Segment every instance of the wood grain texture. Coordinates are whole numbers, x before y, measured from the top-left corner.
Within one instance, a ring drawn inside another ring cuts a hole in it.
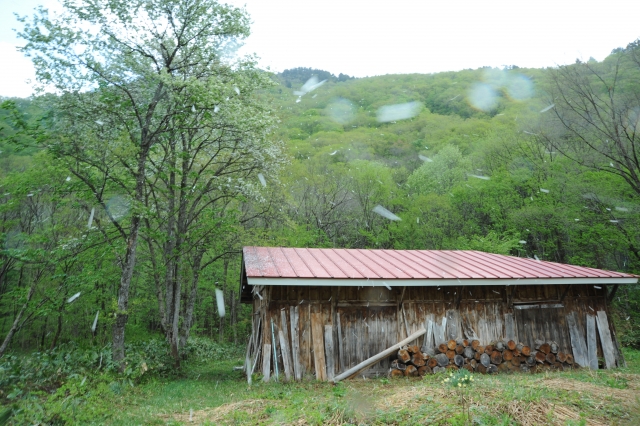
[[[326,381],[326,368],[324,350],[324,337],[322,317],[322,312],[311,312],[311,323],[313,355],[316,379],[322,381]]]
[[[335,365],[333,333],[333,329],[332,325],[325,325],[324,328],[325,329],[324,334],[325,357],[326,363],[326,380],[333,380],[335,373]]]
[[[577,316],[576,312],[571,312],[566,318],[570,333],[573,356],[576,363],[577,363],[581,366],[588,366],[588,360],[586,350],[586,346],[584,336],[581,329],[578,327]]]
[[[290,306],[290,317],[291,339],[291,347],[292,361],[294,373],[294,378],[296,381],[300,381],[303,375],[300,360],[299,327],[299,322],[298,305],[294,306]]]
[[[597,322],[598,330],[603,351],[605,360],[606,368],[608,369],[615,368],[616,364],[615,359],[615,348],[614,348],[610,332],[608,319],[605,311],[597,311]],[[575,359],[575,353],[574,356]]]
[[[263,381],[267,383],[270,379],[270,374],[271,370],[270,366],[271,354],[271,346],[270,344],[266,344],[264,345],[263,354],[263,363],[262,367]]]
[[[597,346],[596,325],[596,320],[595,316],[587,314],[586,318],[587,340],[587,358],[588,360],[587,367],[593,370],[598,370]]]

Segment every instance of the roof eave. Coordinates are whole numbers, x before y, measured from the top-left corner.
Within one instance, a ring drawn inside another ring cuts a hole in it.
[[[570,285],[599,284],[603,285],[626,284],[638,284],[638,277],[599,277],[567,278],[529,278],[507,279],[419,279],[344,279],[322,278],[281,278],[247,277],[248,285],[282,286],[326,286],[359,287],[370,286],[374,287],[431,286],[473,286],[536,285]]]

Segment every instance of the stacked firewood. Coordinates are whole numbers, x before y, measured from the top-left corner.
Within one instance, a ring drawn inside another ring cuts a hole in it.
[[[433,348],[419,347],[415,345],[401,348],[397,353],[397,358],[391,361],[390,377],[413,376],[422,376],[447,370],[457,370],[461,368],[485,374],[495,374],[499,372],[535,372],[571,369],[579,367],[574,361],[572,354],[559,351],[558,345],[554,342],[536,341],[535,349],[512,340],[494,342],[483,347],[478,340],[450,340]]]

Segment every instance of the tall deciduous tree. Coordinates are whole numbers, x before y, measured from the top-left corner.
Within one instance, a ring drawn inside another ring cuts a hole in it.
[[[23,50],[34,62],[39,82],[58,91],[59,96],[50,97],[53,105],[52,136],[46,143],[69,167],[74,175],[82,181],[97,203],[104,207],[112,225],[126,242],[126,249],[118,256],[122,272],[119,286],[116,317],[113,332],[113,356],[115,361],[123,361],[130,285],[136,263],[136,250],[148,203],[146,186],[150,171],[149,164],[156,146],[180,145],[187,135],[197,135],[202,124],[189,118],[198,114],[209,119],[234,96],[242,96],[240,90],[229,86],[223,91],[222,86],[233,82],[220,74],[253,67],[250,61],[231,66],[224,64],[239,41],[249,34],[249,19],[244,10],[209,0],[63,0],[63,12],[53,15],[41,7],[31,20],[24,18],[25,28],[21,35],[27,42]],[[121,198],[120,207],[114,208],[108,200],[116,194]],[[180,149],[175,152],[176,165],[184,160]],[[240,150],[226,155],[241,155]],[[173,190],[179,183],[170,181]],[[260,114],[251,118],[259,121]]]

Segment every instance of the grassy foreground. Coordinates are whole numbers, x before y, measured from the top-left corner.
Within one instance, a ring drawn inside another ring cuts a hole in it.
[[[105,402],[111,405],[111,415],[101,422],[118,425],[139,424],[293,424],[297,425],[318,424],[344,425],[349,424],[447,424],[458,425],[469,424],[461,407],[458,393],[442,384],[443,375],[428,376],[424,378],[389,380],[385,378],[368,380],[358,379],[334,385],[312,381],[300,383],[263,383],[257,379],[250,387],[240,371],[233,371],[232,367],[242,362],[238,360],[187,367],[182,378],[164,381],[153,379]],[[628,368],[614,371],[582,371],[527,375],[474,376],[474,382],[469,391],[470,415],[474,425],[538,425],[542,424],[577,425],[640,424],[640,351],[625,350]]]

